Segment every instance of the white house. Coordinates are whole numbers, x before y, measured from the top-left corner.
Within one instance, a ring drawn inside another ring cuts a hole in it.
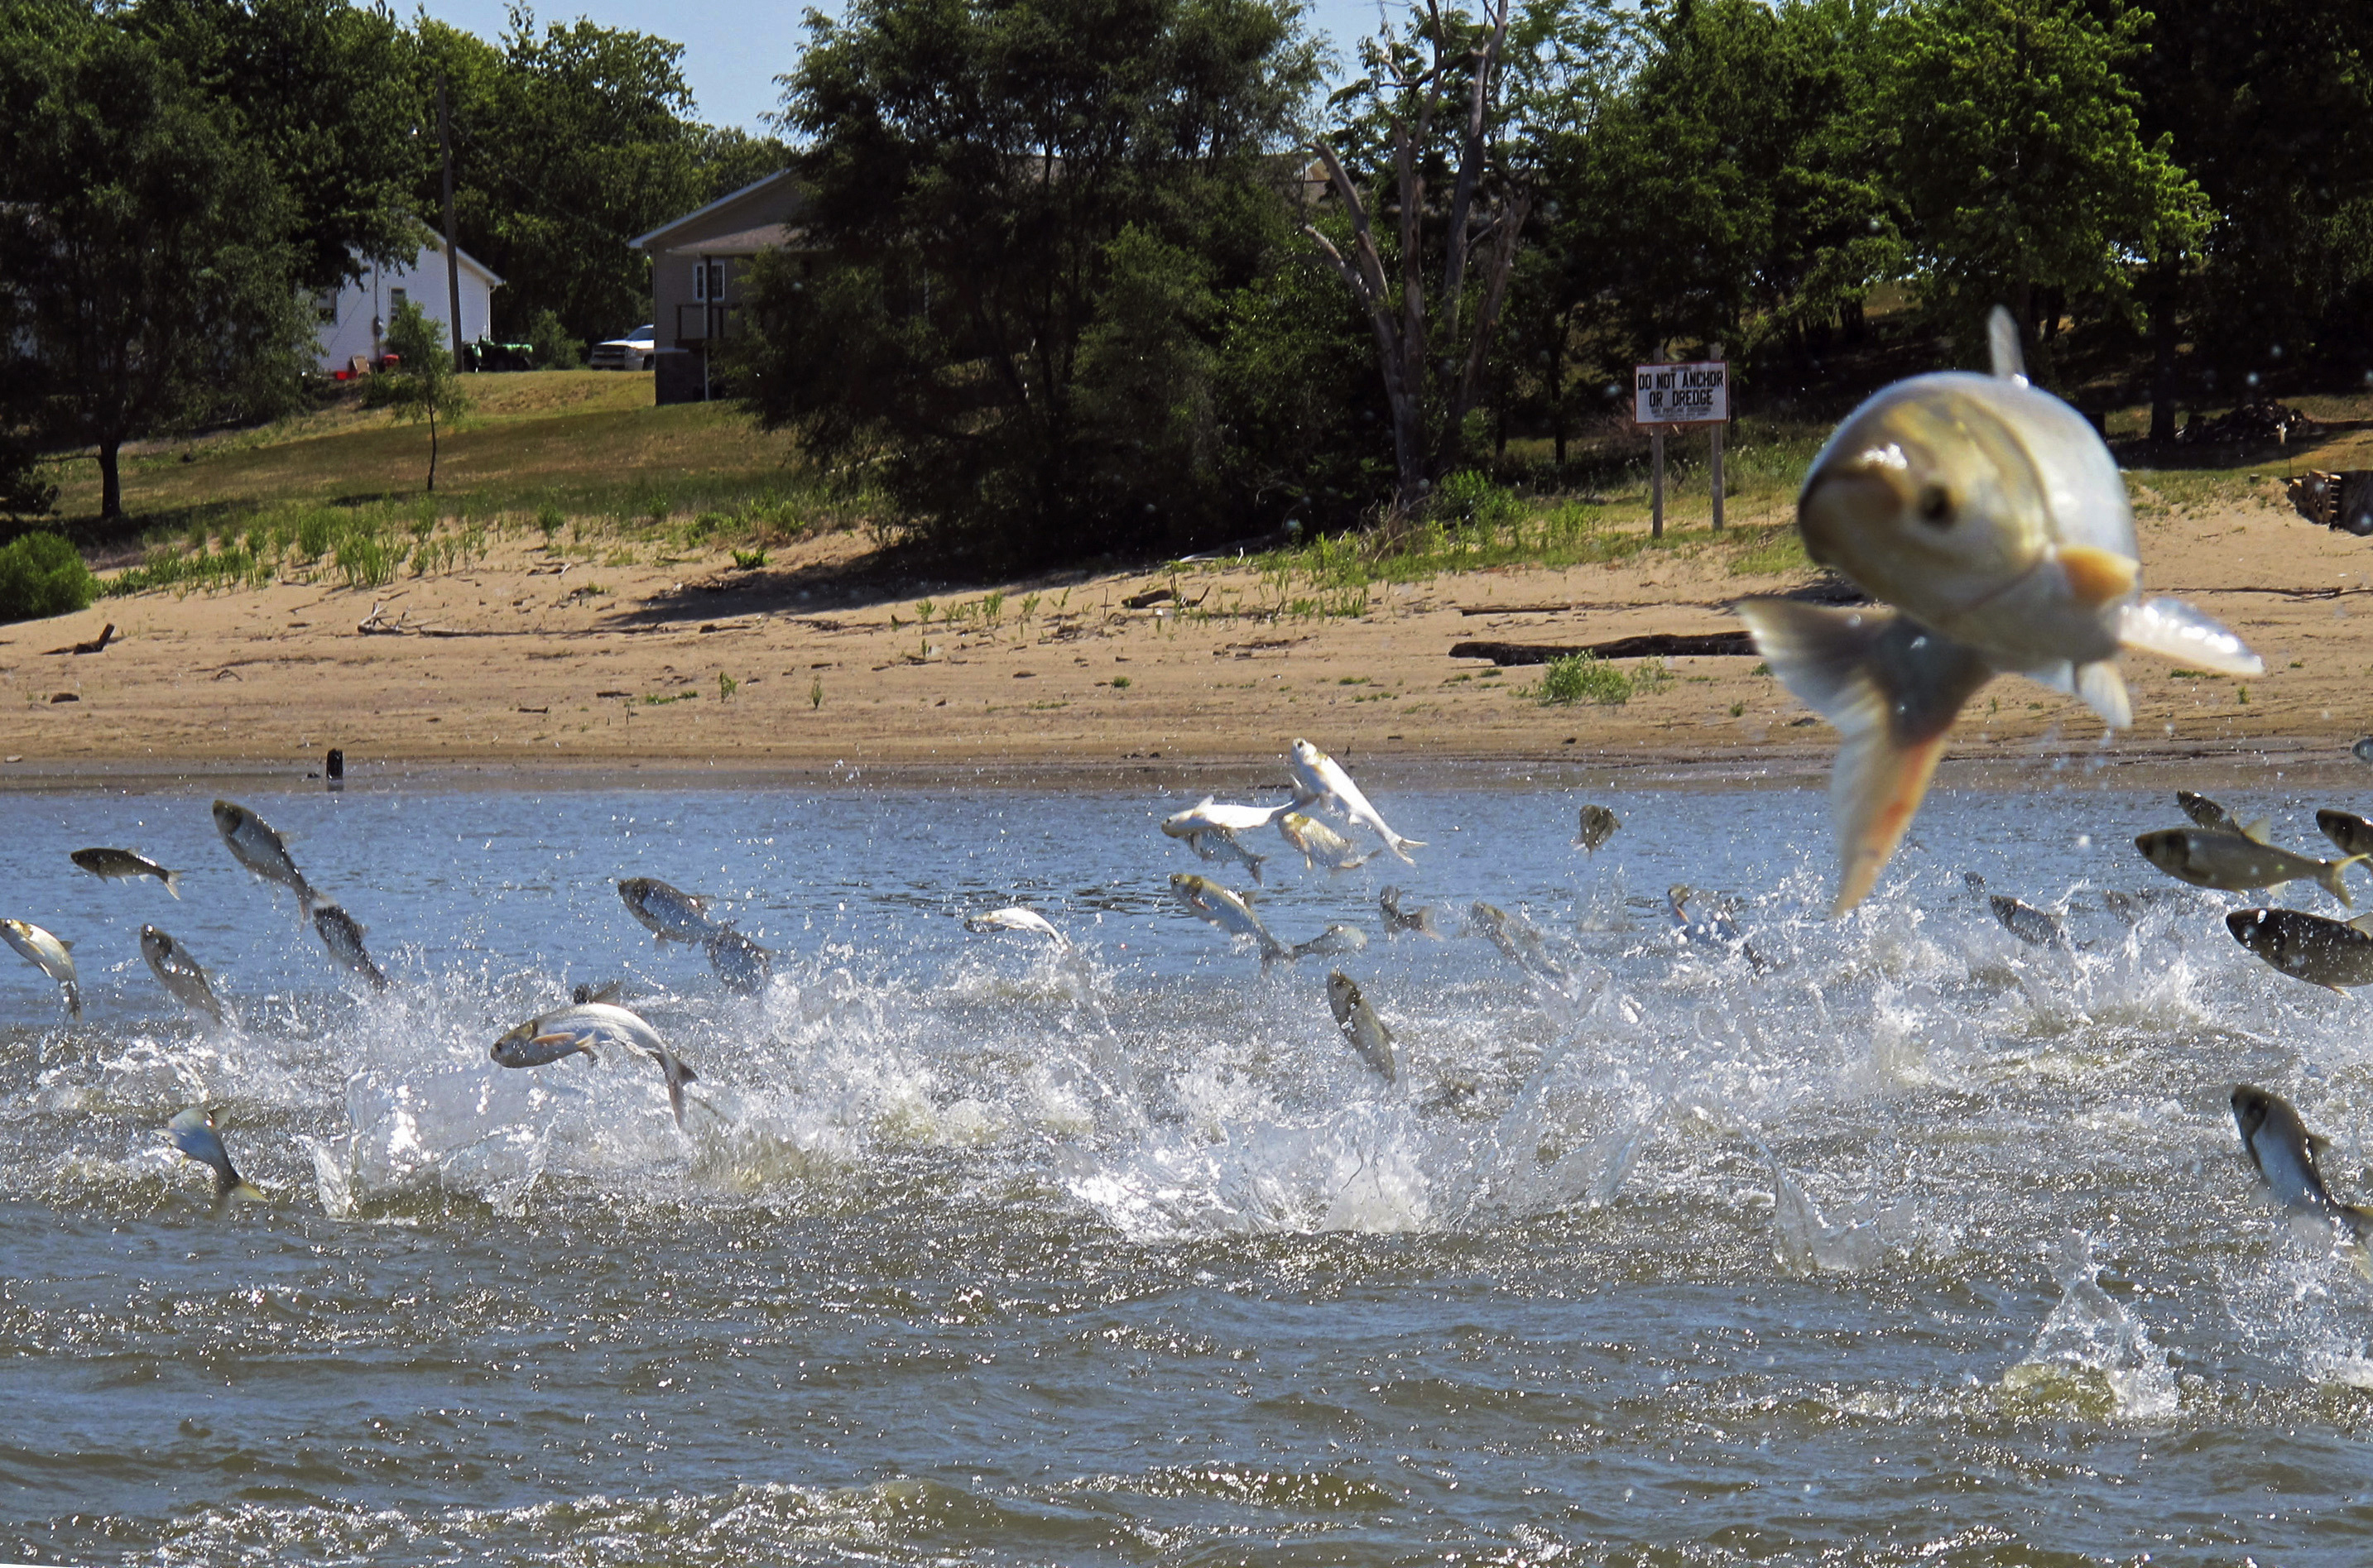
[[[395,307],[407,299],[445,330],[447,344],[473,342],[490,334],[490,294],[504,281],[467,252],[457,249],[461,305],[461,332],[454,332],[442,242],[434,233],[424,230],[423,247],[409,264],[367,265],[359,279],[346,284],[331,302],[325,302],[319,339],[321,366],[326,370],[343,370],[358,355],[375,364],[384,351],[383,336]]]

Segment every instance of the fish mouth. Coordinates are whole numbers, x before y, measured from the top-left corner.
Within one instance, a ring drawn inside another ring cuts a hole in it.
[[[1900,448],[1891,446],[1882,450],[1866,452],[1828,466],[1811,477],[1799,501],[1798,522],[1808,557],[1819,565],[1838,566],[1841,559],[1840,544],[1856,538],[1867,538],[1901,517],[1911,500],[1907,465]]]

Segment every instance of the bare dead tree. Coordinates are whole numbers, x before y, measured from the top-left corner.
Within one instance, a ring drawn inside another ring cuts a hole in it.
[[[1345,279],[1370,319],[1393,423],[1397,466],[1396,512],[1406,515],[1420,505],[1444,467],[1455,460],[1466,416],[1475,403],[1532,192],[1505,168],[1493,170],[1493,128],[1513,0],[1482,0],[1479,41],[1462,50],[1437,0],[1422,0],[1429,52],[1421,53],[1386,37],[1374,52],[1390,126],[1398,221],[1398,298],[1376,241],[1370,203],[1326,138],[1312,145],[1352,224],[1350,258],[1312,223],[1303,226]],[[1471,64],[1463,137],[1444,228],[1439,295],[1430,303],[1423,228],[1428,199],[1423,162],[1437,124],[1455,108],[1455,70],[1462,55]],[[1479,294],[1471,319],[1466,312],[1468,275],[1480,252]],[[1437,396],[1428,380],[1437,366],[1448,381],[1436,420],[1428,419]],[[1498,174],[1487,199],[1487,178]]]

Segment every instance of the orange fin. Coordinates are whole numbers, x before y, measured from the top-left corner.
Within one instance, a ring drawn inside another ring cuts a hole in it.
[[[2090,608],[2099,608],[2131,597],[2139,589],[2140,563],[2127,555],[2089,546],[2063,545],[2056,554],[2075,599]]]
[[[1736,607],[1775,674],[1790,691],[1838,727],[1843,738],[1831,782],[1831,801],[1841,855],[1841,881],[1831,915],[1849,912],[1868,894],[1918,809],[1958,712],[1997,672],[1981,656],[1893,611],[1829,610],[1776,598],[1754,598]]]

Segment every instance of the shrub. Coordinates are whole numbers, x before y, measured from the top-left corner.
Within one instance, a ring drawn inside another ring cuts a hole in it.
[[[1442,481],[1427,507],[1431,517],[1444,524],[1479,528],[1488,534],[1513,526],[1523,515],[1523,505],[1512,493],[1479,472],[1468,470],[1451,474]]]
[[[1563,705],[1585,701],[1604,704],[1620,704],[1629,701],[1634,689],[1631,678],[1618,667],[1584,652],[1553,659],[1545,667],[1541,679],[1531,690],[1536,701],[1544,705]]]
[[[0,622],[36,620],[74,612],[88,607],[99,587],[76,548],[59,534],[35,531],[0,548]]]

